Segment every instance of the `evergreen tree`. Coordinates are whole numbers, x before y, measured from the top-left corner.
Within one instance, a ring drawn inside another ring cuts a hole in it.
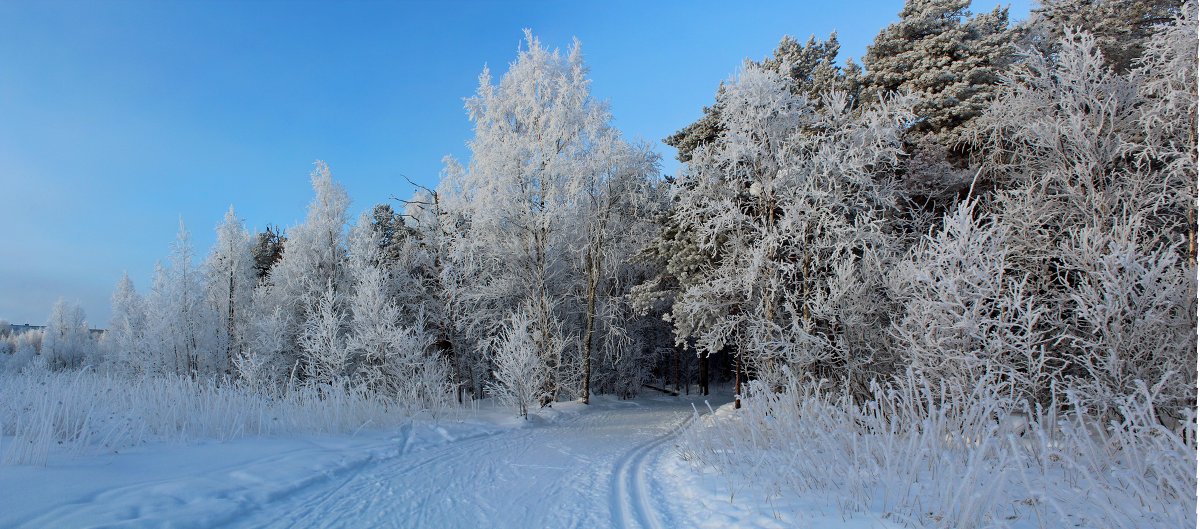
[[[910,145],[922,136],[933,135],[939,144],[952,147],[968,138],[972,130],[969,124],[979,116],[992,98],[1004,69],[1012,61],[1014,33],[1008,28],[1008,9],[998,8],[989,13],[972,16],[968,9],[969,0],[908,0],[899,15],[901,20],[884,29],[869,47],[863,60],[865,69],[864,86],[865,97],[872,99],[894,92],[910,92],[917,98],[914,109],[918,119],[908,132]]]
[[[771,56],[758,63],[767,70],[776,71],[792,80],[791,88],[797,94],[804,94],[819,103],[821,94],[831,91],[844,91],[856,99],[861,81],[861,70],[850,58],[844,68],[836,64],[840,45],[834,32],[828,39],[821,41],[812,35],[803,46],[792,36],[784,36]],[[682,162],[689,161],[694,150],[701,146],[719,140],[721,132],[721,99],[724,88],[724,84],[718,87],[717,103],[710,107],[704,107],[702,117],[663,141],[678,150],[677,158]]]
[[[1060,40],[1064,37],[1066,31],[1088,31],[1096,40],[1096,46],[1108,65],[1120,73],[1133,69],[1153,36],[1183,11],[1184,0],[1042,0],[1040,6],[1032,10],[1029,18],[1021,27],[1025,43],[1032,46],[1044,55],[1052,55],[1058,52]]]
[[[252,251],[256,280],[261,281],[268,277],[271,270],[282,258],[287,237],[280,228],[268,225],[265,231],[257,233]]]

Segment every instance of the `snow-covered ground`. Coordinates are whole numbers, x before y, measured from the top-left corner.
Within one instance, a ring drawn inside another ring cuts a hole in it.
[[[523,421],[513,418],[510,410],[485,409],[436,424],[417,422],[394,431],[365,430],[353,435],[316,435],[242,439],[226,442],[147,445],[107,455],[52,458],[47,466],[0,466],[0,527],[650,527],[765,527],[838,525],[844,520],[814,508],[813,516],[798,520],[754,499],[753,492],[731,498],[719,477],[701,474],[680,458],[675,444],[680,430],[694,420],[692,404],[708,411],[699,397],[647,396],[630,401],[598,396],[591,406],[562,402]],[[878,527],[879,521],[851,520],[852,527]]]

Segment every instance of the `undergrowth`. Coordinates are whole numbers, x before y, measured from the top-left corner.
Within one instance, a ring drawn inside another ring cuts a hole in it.
[[[735,495],[756,491],[780,498],[823,497],[844,514],[875,512],[908,526],[967,529],[989,527],[1179,528],[1196,526],[1196,411],[1182,410],[1186,418],[1174,431],[1160,424],[1152,406],[1154,388],[1142,386],[1116,403],[1119,412],[1104,422],[1073,398],[1042,408],[1030,408],[994,391],[988,380],[957,392],[910,377],[886,386],[874,385],[865,403],[822,387],[821,382],[792,380],[784,391],[773,391],[757,383],[748,384],[740,410],[707,415],[685,434],[682,448],[685,459],[717,469]]]

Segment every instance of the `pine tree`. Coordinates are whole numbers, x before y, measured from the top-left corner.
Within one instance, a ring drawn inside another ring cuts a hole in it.
[[[1025,42],[1047,56],[1057,53],[1060,41],[1067,31],[1088,31],[1096,40],[1096,46],[1108,65],[1118,72],[1126,72],[1134,68],[1153,36],[1184,11],[1184,0],[1043,0],[1021,27]]]
[[[969,0],[908,0],[899,15],[900,21],[890,25],[877,36],[864,57],[864,97],[872,100],[890,93],[906,91],[917,97],[914,109],[918,119],[908,132],[912,144],[921,136],[934,135],[937,144],[952,147],[966,139],[971,133],[971,122],[979,116],[992,98],[1004,69],[1012,61],[1014,33],[1008,29],[1008,9],[998,8],[989,13],[972,16],[968,9]]]
[[[282,259],[284,248],[287,238],[282,229],[268,225],[265,231],[257,233],[252,251],[256,279],[260,281],[265,280],[269,275],[272,268]]]

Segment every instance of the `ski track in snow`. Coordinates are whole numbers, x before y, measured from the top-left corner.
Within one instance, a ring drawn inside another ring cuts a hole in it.
[[[20,527],[265,527],[269,528],[410,527],[580,527],[662,528],[675,526],[651,467],[693,418],[692,399],[652,397],[630,402],[601,397],[577,414],[552,423],[535,417],[524,427],[454,440],[444,444],[410,451],[411,433],[402,428],[387,440],[343,452],[320,451],[324,464],[305,467],[318,451],[294,449],[230,466],[213,465],[192,476],[169,475],[83,495],[54,506],[21,523]]]
[[[658,449],[672,439],[690,423],[694,416],[690,414],[669,432],[639,445],[626,453],[619,461],[613,474],[610,490],[610,502],[613,514],[613,526],[628,529],[639,527],[646,529],[657,529],[669,527],[660,520],[659,511],[652,503],[649,466],[650,456],[658,453]]]

